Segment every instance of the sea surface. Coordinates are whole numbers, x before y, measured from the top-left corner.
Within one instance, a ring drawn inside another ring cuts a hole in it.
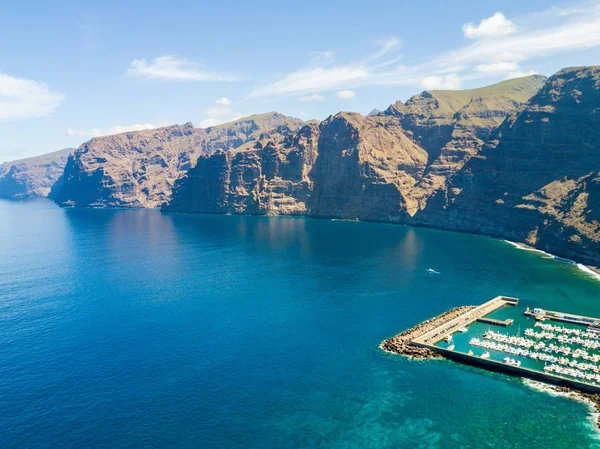
[[[534,390],[518,379],[446,361],[415,362],[379,351],[381,340],[453,306],[481,303],[499,294],[518,297],[527,305],[600,317],[600,282],[570,264],[490,238],[394,225],[310,219],[198,215],[168,215],[155,210],[62,210],[48,201],[31,202],[0,202],[0,448],[244,448],[570,448],[600,447],[589,408],[582,403]]]

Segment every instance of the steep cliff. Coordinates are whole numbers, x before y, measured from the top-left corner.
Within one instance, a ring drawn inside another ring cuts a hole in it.
[[[44,197],[48,196],[53,185],[58,181],[62,174],[69,155],[74,149],[68,148],[56,152],[50,153],[40,156],[0,164],[0,198],[15,199],[25,199],[37,197]]]
[[[405,103],[397,102],[384,113],[373,113],[365,117],[355,113],[340,113],[301,131],[303,135],[310,135],[312,155],[302,167],[304,182],[300,199],[296,195],[297,185],[285,184],[287,174],[280,171],[287,163],[279,164],[273,172],[265,173],[261,168],[275,151],[283,161],[288,153],[295,154],[295,144],[292,138],[283,143],[272,141],[261,144],[261,148],[246,148],[243,152],[201,157],[197,168],[184,176],[175,191],[173,201],[165,210],[180,211],[278,214],[282,213],[401,222],[424,207],[429,196],[446,184],[446,179],[463,165],[468,158],[480,151],[483,142],[502,121],[533,95],[545,79],[540,76],[530,76],[474,90],[422,92]],[[275,194],[287,198],[287,207],[281,208],[271,200]],[[242,172],[243,176],[235,175],[232,183],[230,175]],[[205,189],[217,189],[208,195]]]
[[[304,126],[297,134],[278,141],[271,138],[253,146],[230,152],[201,156],[196,167],[182,178],[175,190],[172,201],[164,210],[175,211],[268,214],[306,214],[314,216],[343,217],[378,220],[400,221],[411,205],[411,199],[404,196],[424,171],[427,159],[426,152],[405,135],[397,120],[386,116],[365,117],[354,113],[340,113],[319,124],[314,123]]]
[[[95,138],[83,144],[69,159],[65,168],[62,185],[56,187],[53,193],[57,202],[62,205],[104,207],[158,207],[170,200],[174,182],[195,165],[199,155],[236,148],[250,141],[259,139],[263,134],[286,135],[300,128],[301,121],[276,113],[270,113],[252,116],[230,123],[204,129],[194,128],[191,123],[150,130],[131,132],[110,136]]]
[[[426,206],[427,200],[433,193],[440,189],[446,189],[447,181],[473,156],[479,152],[497,127],[508,117],[517,112],[518,108],[528,101],[544,84],[546,77],[539,75],[525,77],[509,80],[477,89],[454,91],[426,91],[409,99],[406,103],[398,102],[389,107],[385,113],[399,118],[401,125],[428,153],[428,163],[423,177],[412,190],[411,195],[422,209]]]
[[[457,174],[449,179],[449,188],[430,199],[425,210],[413,217],[414,223],[498,236],[528,243],[536,247],[593,264],[600,263],[600,229],[598,224],[600,200],[600,67],[567,68],[553,75],[522,111],[504,123],[479,155],[471,158]]]

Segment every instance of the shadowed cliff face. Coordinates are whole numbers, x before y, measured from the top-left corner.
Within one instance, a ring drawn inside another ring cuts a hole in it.
[[[424,211],[413,218],[415,223],[494,235],[525,242],[540,248],[594,264],[600,263],[600,231],[598,224],[600,149],[600,67],[565,69],[554,75],[522,111],[504,123],[479,155],[471,159],[449,182],[450,188],[430,199]]]
[[[132,132],[92,139],[81,146],[69,159],[65,168],[62,185],[54,189],[53,196],[59,204],[72,206],[115,207],[158,207],[170,201],[174,182],[195,165],[199,155],[240,147],[248,142],[259,139],[262,134],[286,135],[300,128],[301,121],[276,113],[251,116],[231,123],[198,130],[190,123],[151,130]]]
[[[59,182],[69,155],[74,149],[69,148],[41,156],[4,163],[0,165],[0,198],[13,199],[25,199],[37,197],[44,197],[48,196],[51,190],[52,186]]]

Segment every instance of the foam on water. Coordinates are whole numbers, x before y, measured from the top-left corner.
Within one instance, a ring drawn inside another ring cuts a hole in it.
[[[596,279],[600,281],[600,274],[594,271],[585,265],[574,261],[570,259],[559,257],[550,253],[534,248],[529,247],[518,243],[507,240],[502,240],[505,242],[521,250],[529,251],[538,253],[542,254],[545,258],[551,258],[569,263],[575,265],[579,270]]]

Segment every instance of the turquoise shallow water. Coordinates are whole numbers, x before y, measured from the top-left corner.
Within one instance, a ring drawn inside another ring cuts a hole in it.
[[[383,353],[377,349],[380,340],[458,304],[478,304],[498,294],[517,296],[530,305],[600,316],[600,283],[567,264],[488,238],[391,225],[291,218],[168,215],[152,210],[62,210],[48,202],[26,203],[0,202],[0,448],[136,448],[586,448],[598,446],[586,405],[531,390],[519,380],[448,362],[413,362]]]

